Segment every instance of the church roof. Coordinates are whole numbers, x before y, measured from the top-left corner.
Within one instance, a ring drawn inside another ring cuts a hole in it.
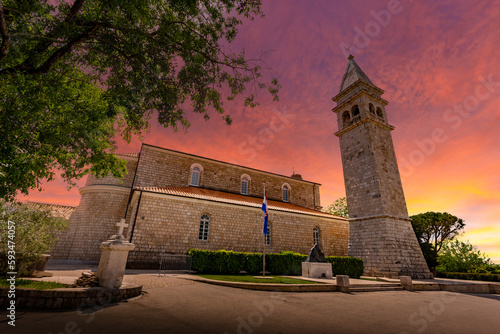
[[[354,57],[350,54],[347,67],[341,83],[339,92],[341,92],[352,84],[359,80],[365,81],[367,83],[375,86],[354,60]]]
[[[139,153],[114,153],[119,156],[135,157],[139,157]]]
[[[263,199],[261,198],[213,190],[194,187],[138,187],[137,190],[183,197],[200,199],[205,200],[224,203],[260,208],[262,204]],[[303,214],[329,218],[336,218],[345,219],[345,218],[320,211],[315,210],[280,201],[268,200],[268,206],[269,210],[273,210],[285,212]]]
[[[69,218],[75,209],[75,207],[71,206],[60,205],[54,204],[45,203],[37,202],[26,202],[27,206],[33,209],[40,210],[47,210],[49,211],[55,216],[67,219],[69,219]]]

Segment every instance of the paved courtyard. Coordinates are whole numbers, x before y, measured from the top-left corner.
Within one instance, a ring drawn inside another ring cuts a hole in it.
[[[145,285],[145,294],[131,300],[92,309],[42,312],[17,312],[16,328],[8,326],[3,315],[0,324],[0,333],[50,333],[54,334],[115,333],[306,333],[497,333],[500,326],[500,295],[476,295],[445,292],[420,292],[394,291],[344,294],[339,292],[327,293],[293,293],[244,290],[212,285],[186,280],[176,276],[158,277],[155,273],[133,272],[125,277],[125,282],[134,283],[142,281]],[[69,270],[67,275],[75,275]]]

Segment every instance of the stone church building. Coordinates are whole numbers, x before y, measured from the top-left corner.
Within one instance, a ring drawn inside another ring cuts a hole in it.
[[[127,161],[128,173],[122,181],[112,177],[100,178],[88,176],[85,187],[80,188],[81,198],[80,203],[71,216],[69,227],[51,253],[53,259],[65,259],[98,261],[101,254],[100,244],[117,232],[116,224],[124,217],[128,226],[124,233],[126,239],[135,244],[135,249],[129,253],[129,266],[136,267],[158,266],[160,254],[185,254],[191,248],[214,250],[222,249],[247,252],[262,252],[264,243],[262,202],[265,187],[268,199],[269,217],[269,234],[266,239],[266,252],[292,251],[307,254],[315,242],[320,242],[326,255],[348,256],[348,219],[321,212],[319,184],[303,180],[297,175],[289,177],[150,145],[143,144],[140,153],[119,155]]]
[[[71,216],[69,229],[50,254],[57,259],[76,259],[97,261],[102,253],[98,245],[116,232],[116,223],[125,217],[127,225],[126,238],[136,246],[129,256],[129,266],[157,265],[159,254],[184,254],[191,248],[215,250],[222,249],[249,252],[263,251],[264,238],[262,232],[263,214],[260,208],[265,187],[268,195],[270,234],[265,240],[267,252],[293,251],[306,254],[315,243],[319,242],[326,256],[352,256],[362,258],[365,265],[365,275],[396,277],[407,274],[415,278],[432,278],[421,251],[409,219],[391,134],[394,127],[389,124],[385,106],[389,103],[380,96],[385,92],[376,86],[361,69],[351,55],[337,95],[332,99],[338,104],[332,111],[337,114],[338,130],[335,134],[339,137],[346,192],[350,218],[344,218],[321,212],[319,184],[303,180],[296,175],[289,177],[145,144],[139,153],[122,155],[127,161],[128,173],[124,179],[88,177],[86,186],[80,189],[82,197],[79,205]]]

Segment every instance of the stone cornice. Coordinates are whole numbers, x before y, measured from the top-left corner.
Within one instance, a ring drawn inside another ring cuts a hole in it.
[[[391,215],[386,214],[382,214],[382,215],[369,216],[363,217],[349,218],[349,222],[355,222],[360,221],[377,219],[382,218],[388,218],[405,221],[411,221],[411,219],[406,217],[402,217]]]
[[[383,105],[386,106],[389,102],[380,97],[370,93],[371,92],[365,89],[362,89],[348,99],[334,107],[332,111],[336,113],[342,109],[343,109],[345,105],[349,104],[352,100],[364,94],[377,101]]]
[[[359,79],[353,83],[345,89],[331,99],[336,102],[340,99],[345,96],[349,93],[353,91],[356,87],[361,86],[367,91],[371,90],[375,91],[378,95],[382,95],[385,91],[371,84],[366,82],[362,79]]]
[[[79,189],[80,195],[83,195],[84,193],[91,192],[103,191],[110,192],[116,192],[129,194],[131,189],[131,187],[116,185],[102,185],[98,184],[100,185],[92,185],[83,187]]]
[[[334,133],[335,135],[339,137],[345,133],[366,122],[371,122],[383,127],[390,131],[394,130],[396,128],[393,126],[379,121],[379,120],[366,116],[362,118],[359,121],[355,122],[349,126],[338,131]]]

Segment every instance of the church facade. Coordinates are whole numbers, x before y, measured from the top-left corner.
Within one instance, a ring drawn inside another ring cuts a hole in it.
[[[349,215],[348,219],[321,212],[319,184],[303,180],[297,175],[285,176],[154,146],[143,144],[140,153],[121,155],[127,162],[128,173],[124,179],[88,177],[86,186],[80,189],[81,199],[80,204],[71,215],[69,229],[50,254],[57,259],[99,260],[101,251],[98,245],[116,232],[116,225],[122,218],[127,222],[126,238],[136,246],[129,254],[129,266],[136,267],[157,264],[159,254],[184,254],[191,248],[214,250],[222,249],[249,252],[262,252],[265,243],[267,252],[293,251],[306,254],[315,243],[319,243],[326,256],[352,256],[362,258],[365,266],[365,275],[394,277],[409,275],[415,278],[432,278],[425,261],[409,219],[391,133],[394,127],[389,124],[385,107],[389,103],[381,97],[384,91],[375,85],[361,69],[351,55],[337,95],[333,99],[338,105],[332,110],[337,114],[338,130],[335,134],[339,137]],[[269,234],[265,239],[262,232],[263,216],[261,206],[265,188],[268,196],[269,220]]]
[[[150,145],[143,144],[140,153],[120,155],[127,161],[128,173],[122,181],[112,177],[98,178],[89,175],[85,187],[80,188],[81,198],[80,203],[71,216],[69,227],[51,253],[53,259],[98,261],[101,253],[100,244],[117,232],[116,223],[125,218],[128,225],[124,233],[126,239],[135,244],[135,249],[130,252],[128,261],[129,267],[154,267],[159,263],[159,254],[185,254],[191,248],[214,250],[222,249],[247,252],[262,252],[266,242],[266,252],[292,251],[306,254],[316,242],[320,243],[325,255],[347,256],[349,227],[347,219],[321,212],[319,183],[302,180],[300,176],[289,177]],[[263,213],[261,209],[265,187],[267,193],[269,213],[269,235],[264,239],[263,232]]]

